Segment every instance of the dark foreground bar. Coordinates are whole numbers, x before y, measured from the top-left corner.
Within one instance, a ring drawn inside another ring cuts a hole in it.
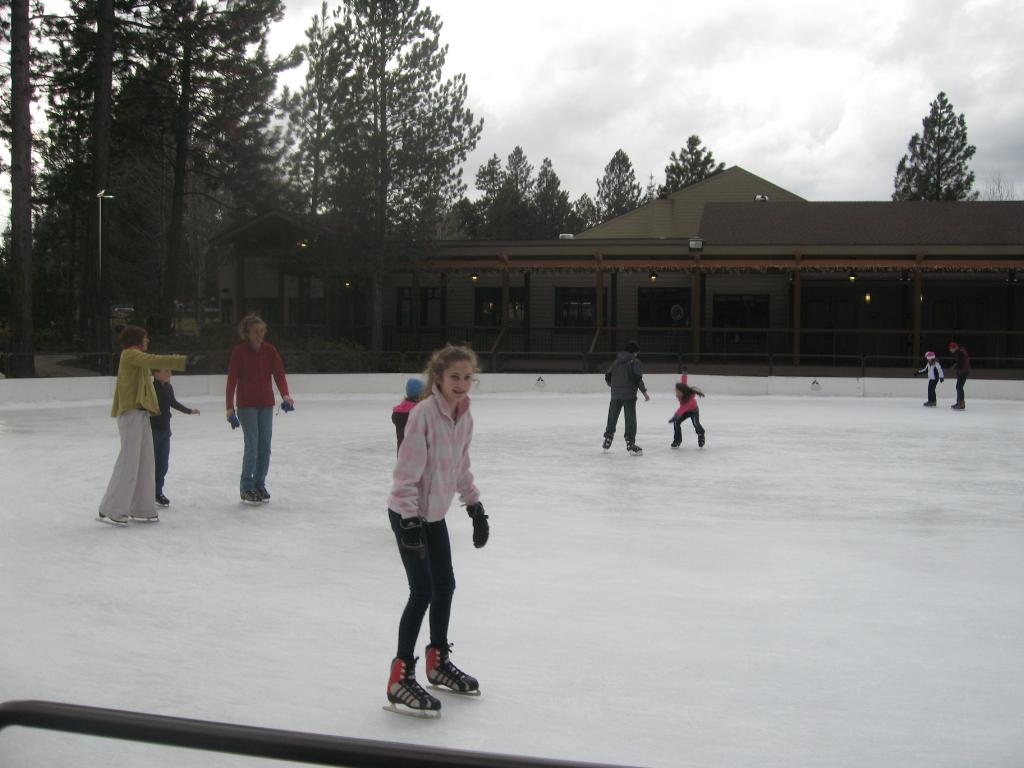
[[[10,725],[67,732],[93,736],[321,765],[357,768],[527,768],[623,768],[616,766],[414,746],[396,743],[263,728],[43,701],[14,701],[0,704],[0,730]]]

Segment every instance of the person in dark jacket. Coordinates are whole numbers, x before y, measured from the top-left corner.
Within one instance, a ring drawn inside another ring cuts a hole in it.
[[[971,368],[969,355],[966,349],[953,340],[948,344],[948,350],[953,356],[953,361],[952,366],[957,375],[956,388],[957,402],[951,408],[957,410],[963,410],[966,408],[964,386],[970,374]]]
[[[163,493],[165,477],[169,467],[170,442],[171,432],[169,423],[171,418],[170,408],[192,415],[199,415],[200,411],[186,407],[176,400],[173,388],[170,382],[172,372],[166,369],[154,371],[153,382],[159,405],[160,413],[150,417],[155,459],[155,503],[163,508],[169,506],[170,501]]]
[[[625,438],[627,450],[631,455],[638,456],[642,455],[642,450],[635,442],[637,426],[636,415],[637,390],[643,394],[645,401],[649,401],[650,397],[643,381],[643,368],[637,357],[641,348],[636,341],[630,340],[605,375],[605,380],[611,390],[611,396],[603,445],[604,450],[608,450],[612,443],[620,412],[625,410]]]

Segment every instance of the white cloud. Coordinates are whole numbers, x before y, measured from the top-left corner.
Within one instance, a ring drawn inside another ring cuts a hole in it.
[[[612,153],[622,147],[630,156],[642,184],[651,172],[660,183],[669,154],[697,132],[719,161],[742,166],[811,200],[888,199],[898,161],[938,92],[945,90],[957,111],[966,114],[970,139],[979,148],[974,167],[980,180],[990,167],[1024,190],[1024,165],[1018,126],[1024,118],[1024,97],[1018,95],[1019,59],[1017,48],[1024,26],[1019,0],[992,0],[966,3],[955,0],[867,0],[857,3],[803,0],[772,4],[725,0],[714,3],[521,0],[514,4],[476,0],[436,0],[426,3],[443,20],[442,41],[449,45],[448,73],[466,73],[471,109],[486,122],[479,146],[467,161],[466,177],[471,183],[477,169],[492,153],[504,158],[520,144],[535,167],[547,155],[572,196],[592,192]],[[318,0],[293,3],[287,12],[305,19],[319,7]]]

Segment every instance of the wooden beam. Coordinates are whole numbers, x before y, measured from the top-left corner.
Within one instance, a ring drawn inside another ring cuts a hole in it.
[[[698,262],[692,259],[636,260],[604,257],[600,263],[593,259],[518,260],[508,262],[509,267],[522,270],[595,271],[599,269],[611,269],[645,271],[666,271],[750,269],[777,269],[783,271],[795,269],[793,259],[702,259]],[[986,259],[962,259],[944,257],[919,260],[904,258],[885,259],[821,258],[803,258],[799,269],[811,273],[817,269],[836,270],[850,269],[861,270],[881,269],[886,270],[915,269],[928,270],[1024,270],[1024,258],[1000,260]],[[495,259],[464,261],[441,260],[424,263],[423,269],[435,271],[482,271],[502,269],[504,265]]]

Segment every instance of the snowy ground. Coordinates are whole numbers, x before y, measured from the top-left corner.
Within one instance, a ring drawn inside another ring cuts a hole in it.
[[[175,414],[167,508],[160,524],[116,529],[93,520],[117,450],[116,426],[103,402],[64,408],[0,408],[0,700],[43,699],[247,724],[456,748],[630,765],[739,768],[772,766],[1010,768],[1024,761],[1024,483],[1024,402],[970,401],[967,412],[921,408],[920,399],[831,399],[710,396],[700,404],[709,444],[700,451],[690,430],[681,449],[669,450],[671,394],[638,405],[643,458],[627,457],[620,438],[608,455],[600,452],[606,397],[539,393],[475,397],[474,469],[493,528],[485,550],[471,548],[469,520],[459,507],[450,516],[458,587],[451,630],[457,664],[480,678],[485,695],[475,701],[445,696],[442,720],[423,722],[383,713],[384,686],[407,588],[384,511],[394,453],[390,395],[297,400],[297,412],[276,417],[270,506],[241,507],[236,496],[242,437],[224,424],[220,401],[205,399],[198,418]],[[249,766],[275,763],[15,728],[0,732],[0,764],[13,766]]]

